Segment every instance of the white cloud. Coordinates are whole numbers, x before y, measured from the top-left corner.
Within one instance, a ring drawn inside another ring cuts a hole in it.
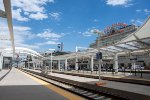
[[[39,12],[35,14],[33,14],[33,13],[29,15],[29,19],[30,18],[37,20],[42,20],[46,18],[48,18],[47,14],[46,14]]]
[[[144,22],[144,20],[138,19],[131,19],[131,22],[136,25],[139,26],[141,26]]]
[[[26,21],[30,18],[37,20],[41,20],[45,18],[49,18],[48,17],[46,13],[46,10],[44,6],[45,5],[48,3],[54,3],[54,0],[29,0],[31,1],[25,0],[12,0],[11,4],[12,2],[13,13],[14,11],[13,16],[14,14],[13,18],[19,21]]]
[[[19,31],[28,31],[32,29],[30,27],[20,26],[14,26],[14,28],[13,26],[14,30]]]
[[[51,12],[50,15],[51,19],[58,20],[60,20],[60,14],[62,13],[58,12]]]
[[[41,43],[37,43],[35,44],[39,46],[48,45],[53,45],[60,44],[60,42],[52,41],[49,41]]]
[[[90,31],[93,29],[89,29],[81,34],[84,36],[89,37],[93,35],[94,34]],[[81,33],[80,31],[79,33]]]
[[[31,47],[31,45],[26,43],[26,41],[28,41],[36,37],[35,36],[35,35],[30,32],[31,30],[31,28],[30,27],[18,26],[14,26],[14,34],[15,42],[15,46],[25,47],[33,49],[37,48],[39,47],[32,45]]]
[[[106,4],[108,5],[115,6],[123,6],[128,7],[132,5],[134,5],[129,3],[133,0],[106,0]]]
[[[60,39],[56,38],[54,38],[50,40],[54,41],[58,41]]]
[[[28,12],[23,12],[25,13],[23,14],[28,16],[30,13]]]
[[[144,9],[144,12],[149,13],[150,13],[150,10],[146,9]]]
[[[28,21],[29,19],[42,20],[48,18],[48,13],[47,15],[46,10],[44,6],[48,4],[46,3],[54,3],[54,0],[33,0],[27,1],[29,0],[13,0],[11,1],[12,5],[12,11],[13,19],[15,19],[19,21]],[[55,20],[60,20],[60,13],[55,12],[51,12],[53,13],[50,13],[50,17]],[[0,0],[0,9],[4,9],[2,0]]]
[[[56,44],[60,44],[60,42],[51,41],[47,41],[46,44],[54,44],[55,45]]]
[[[78,34],[79,34],[83,33],[79,31]]]
[[[87,31],[83,33],[83,36],[90,37],[88,36],[92,36],[92,33]]]
[[[145,14],[149,14],[150,12],[150,10],[146,9],[144,9]]]
[[[20,26],[14,26],[14,34],[15,46],[24,47],[31,48],[29,49],[33,49],[37,48],[35,49],[40,48],[38,46],[34,45],[26,44],[26,41],[30,41],[29,40],[34,38],[36,36],[30,32],[31,30],[31,28],[30,27]],[[6,21],[2,19],[0,19],[0,23],[1,21],[0,26],[0,33],[5,34],[5,37],[6,35],[8,39],[10,39],[9,31],[8,30],[7,21]],[[11,47],[11,43],[10,40],[6,41],[5,42],[5,47]]]
[[[4,10],[3,0],[0,0],[0,9],[3,10]]]
[[[24,43],[25,41],[31,39],[36,38],[36,35],[31,33],[31,28],[30,27],[18,26],[14,26],[14,34],[16,39],[15,40],[21,39],[21,41],[22,39]]]
[[[30,32],[32,31],[30,27],[22,26],[14,26],[14,32],[15,46],[18,47],[24,47],[32,49],[38,49],[42,46],[47,45],[55,45],[61,43],[57,41],[60,39],[58,38],[61,38],[64,34],[65,33],[57,34],[53,32],[54,31],[47,29],[43,31],[45,32],[38,34],[34,34]],[[6,35],[8,39],[10,39],[10,38],[7,25],[7,20],[5,19],[0,19],[0,30],[1,28],[0,33],[5,34],[5,37]],[[38,38],[38,37],[46,39],[46,38],[51,39],[46,42],[40,43],[35,43],[33,42],[32,44],[32,42],[29,44],[26,42],[29,41],[32,39]],[[5,42],[5,47],[11,47],[11,43],[10,40],[6,41],[8,42]],[[1,45],[0,47],[1,49]]]
[[[48,29],[46,30],[42,33],[37,34],[37,36],[42,38],[49,39],[58,39],[62,37],[62,35],[54,33],[55,32],[51,32],[53,31]]]
[[[46,45],[54,45],[59,44],[61,43],[57,41],[61,38],[61,37],[65,35],[64,33],[59,34],[55,33],[51,30],[50,29],[46,29],[46,30],[43,31],[45,32],[37,34],[36,36],[42,38],[47,39],[45,40],[49,40],[49,41],[41,43],[36,43],[35,45],[41,46]]]
[[[15,46],[18,47],[24,47],[32,49],[38,49],[41,47],[39,46],[50,45],[55,45],[61,43],[57,41],[62,37],[63,35],[64,37],[64,33],[58,34],[54,33],[53,31],[48,29],[44,30],[44,32],[43,33],[35,34],[31,33],[32,29],[30,27],[22,26],[14,26],[14,32]],[[4,35],[8,38],[7,39],[10,39],[8,28],[7,24],[7,20],[5,19],[0,18],[0,35],[2,34],[6,34]],[[50,39],[46,42],[40,43],[36,43],[32,42],[28,43],[26,42],[34,39],[36,38],[43,39],[49,38],[47,39]],[[11,43],[10,40],[9,40],[5,42],[5,47],[11,47]],[[1,49],[1,45],[0,47]]]
[[[134,5],[130,3],[131,4],[127,4],[123,6],[125,7],[129,7]]]
[[[149,10],[145,8],[146,9],[137,9],[136,11],[137,13],[141,13],[150,14],[150,10]]]
[[[137,9],[136,12],[141,12],[142,10],[141,9]]]
[[[22,11],[20,8],[19,9],[13,10],[12,11],[12,17],[17,20],[20,21],[28,21],[29,19],[25,17],[24,17],[21,15]]]
[[[16,45],[19,47],[23,47],[33,49],[39,49],[39,46],[37,45],[33,45],[22,43],[17,42]]]
[[[92,20],[95,22],[99,22],[99,20],[97,19]]]
[[[30,0],[30,2],[27,0],[12,0],[12,6],[21,8],[24,10],[22,11],[31,12],[42,12],[46,9],[42,6],[45,5],[49,2],[54,3],[54,0]]]

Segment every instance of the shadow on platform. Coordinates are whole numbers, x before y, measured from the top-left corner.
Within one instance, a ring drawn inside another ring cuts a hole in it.
[[[7,86],[0,86],[0,100],[67,100],[66,98],[49,89],[41,85],[9,85]]]

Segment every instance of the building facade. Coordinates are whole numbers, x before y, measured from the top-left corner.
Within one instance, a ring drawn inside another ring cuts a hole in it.
[[[134,25],[128,25],[121,23],[116,23],[118,24],[114,24],[110,27],[107,27],[104,31],[104,35],[100,37],[95,40],[95,42],[90,44],[90,47],[93,48],[97,48],[98,39],[99,39],[100,42],[99,46],[102,47],[109,46],[114,44],[118,42],[126,37],[137,30],[139,28]],[[149,55],[148,55],[145,53],[138,53],[140,54],[136,54],[132,55],[132,59],[133,58],[136,60],[131,60],[131,56],[125,54],[123,55],[119,55],[118,60],[119,69],[120,68],[124,67],[127,68],[131,68],[133,65],[132,64],[134,61],[135,65],[139,65],[145,69],[150,69],[150,62],[149,58],[150,59]],[[110,61],[110,64],[113,64],[113,61]]]

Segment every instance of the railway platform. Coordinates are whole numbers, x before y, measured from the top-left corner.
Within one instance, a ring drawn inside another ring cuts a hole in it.
[[[41,80],[27,74],[18,70],[19,69],[13,68],[12,69],[9,73],[9,74],[4,77],[0,82],[0,100],[68,100],[68,99],[72,100],[76,99],[77,100],[84,100],[81,97],[64,90],[54,86],[53,85]],[[3,73],[7,73],[8,72],[4,70]],[[2,74],[1,71],[0,74]]]
[[[84,91],[80,89],[76,88],[75,90],[86,94],[83,95],[89,95],[90,91],[94,91],[99,94],[101,94],[101,96],[95,98],[105,98],[105,96],[110,99],[107,100],[113,100],[109,98],[111,98],[114,96],[118,97],[122,97],[127,99],[138,100],[149,100],[150,96],[150,88],[148,85],[144,85],[124,82],[119,82],[107,80],[103,80],[101,79],[100,81],[96,78],[82,77],[81,76],[69,75],[61,73],[48,72],[48,74],[43,75],[41,72],[40,70],[28,69],[20,69],[12,68],[9,73],[8,69],[7,71],[3,71],[3,73],[7,74],[0,82],[0,100],[26,100],[28,99],[37,100],[81,100],[85,99],[85,98],[69,91],[59,87],[53,84],[50,83],[48,79],[53,80],[58,80],[57,84],[58,82],[60,85],[62,81],[73,85],[79,87],[86,88],[86,90]],[[44,80],[40,78],[36,77],[36,74],[42,75],[41,77],[45,76],[45,79],[47,76],[47,81]],[[91,94],[91,96],[98,96],[95,94]],[[35,73],[35,76],[30,74],[32,71],[34,75]],[[95,84],[100,83],[100,85]],[[103,95],[106,93],[108,95]],[[101,83],[105,83],[106,84],[101,84]],[[100,99],[95,99],[98,100]],[[112,99],[115,100],[117,99]]]
[[[135,98],[137,95],[137,98],[140,97],[142,94],[143,98],[144,96],[150,98],[150,92],[149,94],[150,88],[148,85],[134,84],[135,83],[120,82],[106,80],[102,80],[102,78],[100,81],[97,79],[84,77],[71,75],[56,73],[49,73],[48,75],[52,76],[56,78],[57,77],[64,79],[66,79],[79,82],[84,83],[90,84],[94,86],[96,82],[97,83],[99,82],[103,83],[107,83],[100,86],[101,90],[102,88],[108,90],[106,89],[110,90],[109,89],[111,90],[112,89],[115,94],[116,92],[116,94],[120,92],[121,90],[122,94],[120,95],[125,94],[129,96],[131,96],[135,95]],[[39,73],[41,73],[41,71],[37,70],[30,69],[26,69],[28,70]],[[146,100],[146,98],[144,98],[143,99],[144,100]],[[104,92],[108,92],[110,91],[106,91]],[[141,99],[138,100],[141,100],[143,100]],[[133,95],[132,94],[133,92]]]
[[[146,70],[143,70],[142,74],[139,70],[139,73],[138,70],[135,74],[135,71],[132,71],[132,72],[128,70],[129,71],[124,72],[120,72],[116,73],[110,72],[102,71],[100,75],[101,75],[101,79],[106,80],[121,82],[131,83],[138,84],[146,85],[150,85],[150,72]],[[98,72],[96,71],[90,72],[92,71],[61,71],[55,70],[52,72],[57,73],[69,75],[84,77],[98,79],[99,77]]]
[[[0,80],[1,80],[8,74],[11,69],[4,69],[0,71]]]

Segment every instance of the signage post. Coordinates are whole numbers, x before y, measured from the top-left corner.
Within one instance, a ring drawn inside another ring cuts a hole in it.
[[[102,57],[102,52],[98,52],[97,54],[96,52],[96,58],[99,62],[99,68],[98,66],[99,74],[99,82],[100,80],[101,69]]]

